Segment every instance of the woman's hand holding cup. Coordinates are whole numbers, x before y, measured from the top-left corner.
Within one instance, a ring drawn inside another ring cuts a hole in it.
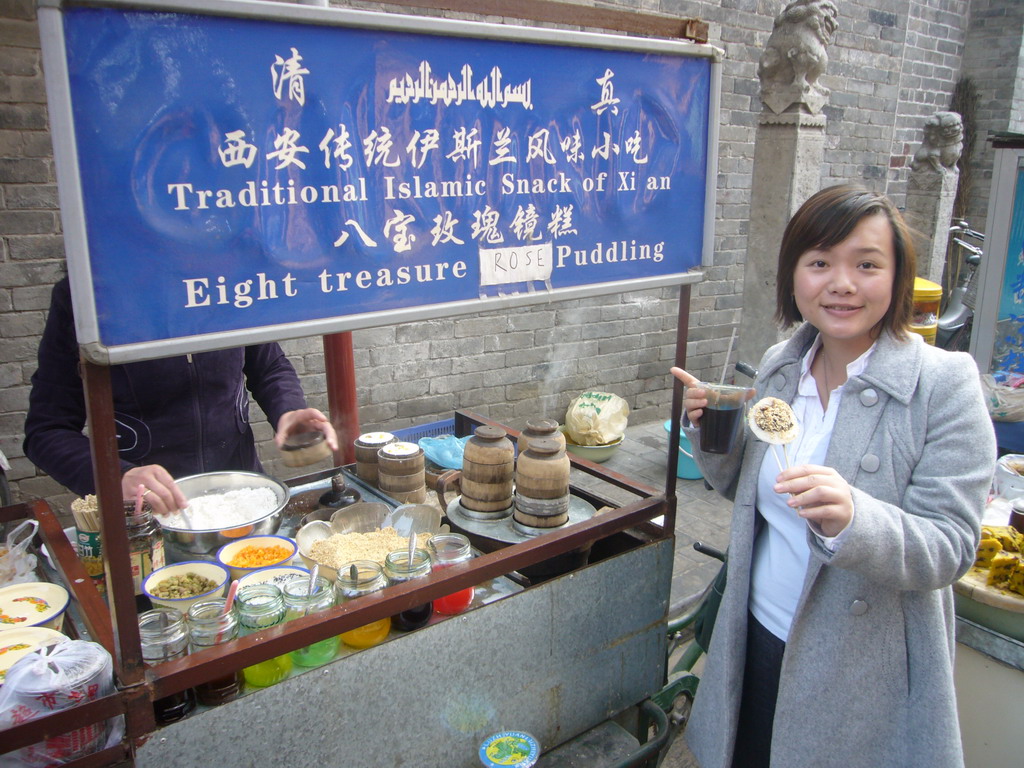
[[[694,426],[699,426],[700,419],[707,404],[706,393],[699,380],[683,369],[676,367],[671,367],[670,372],[685,385],[683,404],[689,422]]]
[[[732,451],[736,437],[742,430],[745,403],[756,395],[754,388],[707,383],[701,382],[682,368],[672,367],[670,372],[686,385],[683,405],[690,423],[700,428],[700,450],[705,453],[726,454]]]

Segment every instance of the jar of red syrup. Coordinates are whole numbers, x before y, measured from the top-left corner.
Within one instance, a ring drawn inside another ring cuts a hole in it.
[[[429,541],[429,547],[433,564],[433,569],[441,569],[469,561],[472,557],[471,545],[467,537],[457,533],[444,533],[433,535]],[[474,587],[469,587],[433,600],[435,610],[440,614],[453,615],[463,612],[471,605],[474,595]]]

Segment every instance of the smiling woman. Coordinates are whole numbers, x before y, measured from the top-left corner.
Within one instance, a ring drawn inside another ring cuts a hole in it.
[[[909,331],[916,261],[902,217],[888,199],[860,187],[841,184],[813,195],[788,223],[780,249],[776,316],[784,326],[802,323],[791,338],[766,352],[754,383],[760,400],[790,406],[799,429],[787,449],[791,464],[783,469],[769,455],[769,446],[744,434],[730,454],[693,453],[703,475],[713,486],[734,499],[727,584],[686,736],[702,767],[805,766],[827,764],[870,767],[900,762],[907,743],[915,745],[915,764],[961,768],[963,764],[953,689],[951,584],[971,567],[995,456],[994,438],[974,362],[968,355],[937,350]],[[672,370],[688,386],[684,398],[692,444],[708,401],[706,389],[684,370]],[[912,687],[917,690],[912,707],[906,693]]]

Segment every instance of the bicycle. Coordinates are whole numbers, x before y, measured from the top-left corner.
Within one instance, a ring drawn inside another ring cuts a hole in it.
[[[667,715],[666,737],[659,751],[659,765],[677,736],[685,730],[699,682],[699,676],[692,671],[705,652],[696,641],[692,628],[701,614],[714,583],[713,578],[704,588],[670,607],[667,628],[668,641],[667,648],[668,671],[666,675],[666,684],[650,699]],[[724,562],[726,554],[697,540],[692,546],[696,551]],[[672,662],[673,656],[677,656],[676,661]]]
[[[960,219],[950,227],[950,250],[955,249],[948,260],[948,271],[951,281],[955,280],[955,284],[950,291],[946,307],[938,319],[935,345],[948,350],[967,351],[970,343],[977,292],[976,272],[984,253],[980,245],[970,243],[964,237],[982,244],[986,235],[971,229],[966,220]]]

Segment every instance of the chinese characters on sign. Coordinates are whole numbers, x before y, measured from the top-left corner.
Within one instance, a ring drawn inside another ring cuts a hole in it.
[[[508,295],[682,274],[700,263],[706,210],[711,62],[706,58],[337,27],[251,21],[242,45],[236,30],[247,21],[94,8],[66,10],[69,77],[81,165],[107,171],[81,177],[102,343],[111,345]],[[124,288],[134,277],[152,281],[157,261],[169,275],[144,296]],[[113,63],[129,57],[139,65],[129,76]]]

